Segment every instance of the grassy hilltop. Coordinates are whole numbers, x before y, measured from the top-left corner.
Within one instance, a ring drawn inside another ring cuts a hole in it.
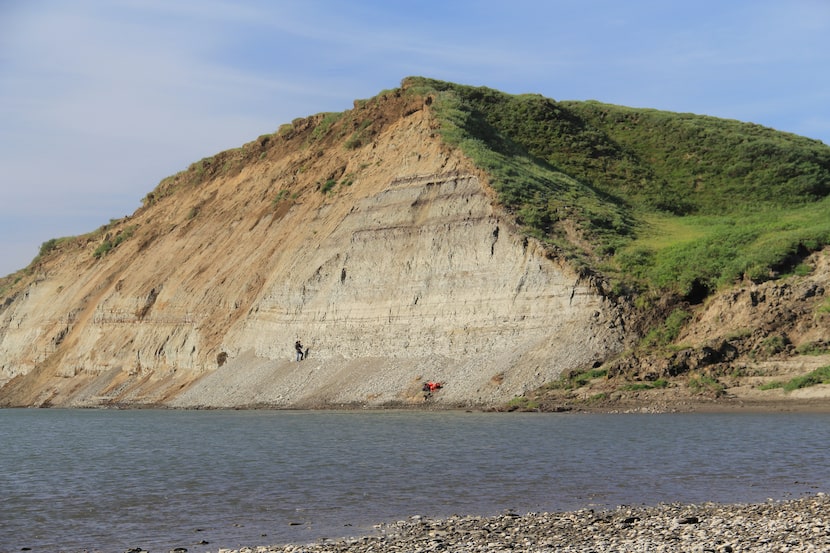
[[[818,141],[748,123],[703,116],[624,107],[593,102],[560,102],[534,94],[511,95],[483,87],[470,87],[416,77],[404,80],[404,87],[411,93],[435,95],[434,107],[442,120],[442,133],[446,141],[457,145],[492,175],[501,202],[514,212],[528,231],[586,268],[611,276],[617,292],[671,293],[697,303],[718,288],[744,278],[759,282],[798,268],[799,258],[830,243],[830,147]]]

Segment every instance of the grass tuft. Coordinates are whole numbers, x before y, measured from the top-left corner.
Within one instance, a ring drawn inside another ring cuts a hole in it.
[[[785,391],[792,391],[820,384],[830,384],[830,365],[819,368],[803,376],[793,378],[782,386]]]

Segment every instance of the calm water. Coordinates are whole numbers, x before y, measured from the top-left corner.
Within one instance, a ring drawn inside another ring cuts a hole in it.
[[[0,551],[122,551],[136,546],[162,553],[179,546],[194,552],[247,545],[299,542],[372,532],[371,523],[401,519],[412,515],[495,514],[509,508],[521,512],[668,502],[746,502],[788,498],[830,489],[830,414],[773,414],[613,415],[372,412],[0,410]]]

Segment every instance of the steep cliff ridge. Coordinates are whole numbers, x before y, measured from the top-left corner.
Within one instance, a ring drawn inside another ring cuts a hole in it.
[[[830,394],[830,335],[827,331],[830,228],[830,148],[819,142],[746,123],[586,102],[566,102],[410,77],[399,88],[354,103],[354,109],[299,119],[238,148],[209,157],[164,180],[144,198],[142,209],[86,235],[47,241],[30,267],[0,281],[0,406],[91,406],[251,407],[414,406],[572,409],[593,407],[674,406],[684,402],[789,394],[781,378],[808,378],[816,398]],[[293,360],[296,339],[311,349],[306,361]],[[421,390],[427,380],[444,384],[436,393]]]
[[[252,405],[307,406],[422,402],[421,384],[429,378],[446,384],[430,401],[449,405],[494,404],[555,377],[562,370],[601,360],[621,349],[625,337],[616,308],[568,266],[549,258],[537,243],[522,236],[494,203],[486,175],[439,139],[425,99],[389,92],[332,123],[332,133],[318,133],[325,116],[297,122],[272,137],[247,146],[249,159],[235,168],[231,154],[204,161],[160,185],[133,216],[113,224],[106,234],[65,244],[37,265],[37,277],[3,308],[0,353],[3,404],[89,406],[115,404],[231,407]],[[295,338],[312,347],[308,361],[292,362]],[[101,256],[101,244],[115,244]]]

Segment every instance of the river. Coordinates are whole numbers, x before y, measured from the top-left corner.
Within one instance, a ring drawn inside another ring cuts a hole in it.
[[[667,502],[756,502],[830,491],[830,415],[801,413],[748,414],[630,414],[626,415],[383,411],[213,411],[10,409],[0,412],[0,551],[125,551],[133,547],[166,552],[178,546],[193,552],[313,540],[371,533],[373,523],[423,516],[565,510]]]

